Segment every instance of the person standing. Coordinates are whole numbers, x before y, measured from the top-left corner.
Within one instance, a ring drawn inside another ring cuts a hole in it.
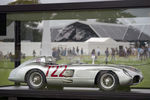
[[[79,50],[78,45],[76,49],[77,55],[79,55]]]
[[[81,55],[83,55],[83,48],[81,48]]]
[[[140,60],[140,56],[141,54],[140,53],[142,48],[138,47],[137,51],[138,53],[138,60]]]
[[[124,56],[127,57],[128,56],[127,53],[128,48],[126,46],[124,49]]]
[[[148,49],[149,57],[150,59],[150,45]]]
[[[97,51],[97,56],[100,56],[100,48],[98,46]]]
[[[3,53],[4,52],[0,51],[0,61],[3,57]]]
[[[105,51],[105,57],[106,55],[105,59],[106,65],[108,63],[109,51],[107,47]]]
[[[96,53],[94,48],[91,53],[92,63],[93,64],[95,64],[95,61]]]
[[[115,50],[117,56],[118,54],[119,56],[119,51],[117,47]]]
[[[33,57],[37,56],[36,55],[36,51],[34,49],[33,51]]]
[[[140,52],[140,60],[142,61],[143,60],[144,48],[145,47],[142,47],[139,52]]]
[[[75,47],[73,47],[73,51],[72,51],[74,56],[76,56],[75,49]]]
[[[13,58],[12,52],[9,53],[9,58],[12,63],[14,59]]]
[[[146,45],[144,48],[143,57],[145,61],[148,57],[148,47]]]
[[[111,48],[111,61],[114,60],[115,60],[115,49],[113,48]]]

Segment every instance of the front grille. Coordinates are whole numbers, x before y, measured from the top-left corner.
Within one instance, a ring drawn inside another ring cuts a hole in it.
[[[140,77],[141,76],[135,76],[133,79],[133,83],[139,83]]]

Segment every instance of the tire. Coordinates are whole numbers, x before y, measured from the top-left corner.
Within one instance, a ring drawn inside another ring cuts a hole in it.
[[[98,77],[97,83],[100,90],[105,91],[113,91],[117,90],[118,86],[119,86],[119,82],[118,78],[116,74],[110,71],[104,71],[100,73]]]
[[[46,80],[45,76],[43,72],[39,70],[32,70],[28,72],[26,78],[27,85],[28,85],[30,89],[41,89],[45,88],[46,84]]]

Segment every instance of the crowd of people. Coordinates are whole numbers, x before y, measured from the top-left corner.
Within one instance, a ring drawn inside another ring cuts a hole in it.
[[[142,47],[137,49],[138,53],[138,59],[140,60],[144,60],[148,58],[150,58],[150,46],[148,47],[143,47],[145,46]]]
[[[78,45],[75,49],[75,47],[71,48],[65,48],[61,47],[55,48],[52,49],[52,56],[56,58],[56,59],[60,59],[60,56],[74,56],[83,55],[84,53],[83,48],[79,49]]]
[[[92,60],[92,64],[95,64],[95,59],[97,59],[97,56],[100,56],[100,49],[98,47],[97,51],[94,49],[92,50],[91,55]],[[119,53],[118,49],[116,48],[117,49],[111,48],[111,62],[114,58],[115,61],[115,55],[118,55]],[[105,62],[108,63],[108,58],[110,54],[109,48],[106,48],[105,53]]]
[[[105,53],[104,51],[105,55],[105,61],[107,64],[109,59],[107,58],[110,58],[110,61],[115,61],[116,59],[116,55],[122,57],[126,57],[126,58],[130,56],[134,56],[139,60],[144,60],[148,58],[150,58],[150,45],[149,47],[145,46],[143,46],[138,48],[132,47],[126,47],[122,48],[124,47],[117,49],[119,48],[106,48]],[[75,49],[75,47],[69,48],[57,47],[59,48],[53,48],[52,52],[52,56],[56,58],[56,59],[60,59],[61,56],[74,56],[83,55],[84,53],[84,52],[83,48],[79,48],[78,45]],[[90,54],[91,55],[92,63],[93,65],[98,56],[101,56],[101,51],[99,47],[96,47],[98,48],[92,50]]]
[[[10,60],[12,62],[16,61],[15,60],[15,54],[14,56],[12,52],[6,52],[8,53],[4,55],[2,51],[0,51],[0,60],[5,59]],[[21,56],[19,56],[23,59],[27,58],[26,57],[25,53],[21,53]]]
[[[130,47],[128,49],[128,47],[117,49],[119,48],[110,48],[110,51],[109,48],[106,48],[105,53],[105,61],[107,65],[109,56],[111,56],[111,57],[110,61],[114,60],[115,62],[116,56],[117,55],[121,57],[125,57],[134,56],[136,57],[137,55],[137,59],[140,60],[145,60],[149,58],[150,58],[150,45],[149,47],[147,46],[143,46],[138,48]],[[93,65],[95,61],[95,59],[98,57],[96,56],[100,56],[100,49],[97,49],[97,52],[94,48],[91,53],[92,63]]]
[[[0,59],[6,58],[4,59],[10,59],[11,63],[12,62],[14,57],[12,53],[13,52],[7,52],[6,56],[5,54],[4,56],[2,51],[0,51]]]
[[[144,60],[148,58],[150,58],[150,46],[144,46],[137,48],[133,47],[129,47],[119,48],[120,49],[116,48],[106,48],[105,53],[104,51],[105,57],[105,62],[108,63],[109,58],[111,62],[116,60],[116,55],[122,57],[126,57],[133,56],[137,57],[138,60]],[[84,48],[79,48],[78,46],[76,47],[69,48],[57,47],[52,49],[52,56],[58,60],[61,59],[61,56],[80,56],[85,54],[84,50],[82,49]],[[101,51],[99,47],[95,48],[97,49],[93,49],[89,55],[91,55],[92,63],[93,64],[94,64],[96,59],[97,59],[98,56],[101,56]],[[0,51],[0,59],[4,58],[9,59],[11,60],[9,61],[13,61],[14,57],[14,55],[12,55],[12,52],[10,52],[5,55],[4,56],[2,51]],[[36,58],[36,52],[34,49],[32,53],[34,58],[35,56]],[[21,58],[24,58],[25,60],[25,54],[23,53],[21,53]]]

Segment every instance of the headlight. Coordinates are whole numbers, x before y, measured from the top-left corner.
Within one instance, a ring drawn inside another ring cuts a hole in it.
[[[123,69],[123,71],[127,76],[131,77],[131,76],[128,72],[127,70]]]
[[[74,70],[72,69],[67,69],[64,74],[64,77],[72,77],[74,73]]]

